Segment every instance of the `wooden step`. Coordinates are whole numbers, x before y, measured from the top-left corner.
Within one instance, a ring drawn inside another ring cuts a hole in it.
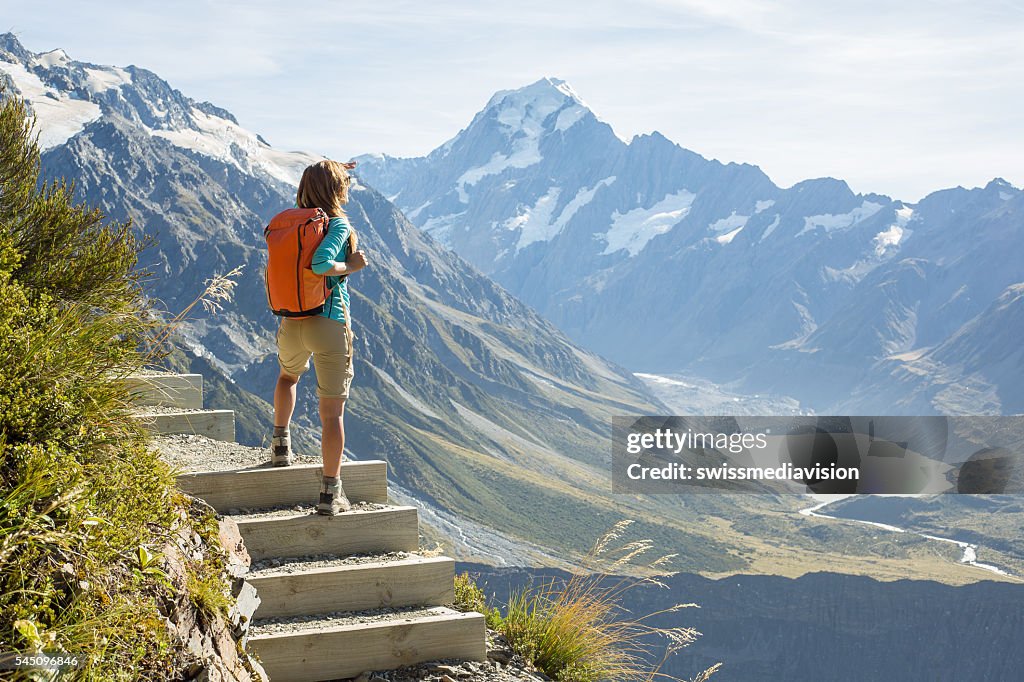
[[[418,547],[418,517],[416,508],[409,506],[392,506],[373,510],[354,510],[334,516],[321,516],[306,512],[297,512],[288,515],[280,514],[255,515],[234,517],[247,549],[253,561],[268,558],[295,557],[319,554],[349,555],[382,553],[396,551],[415,551]]]
[[[440,606],[454,602],[454,560],[446,557],[413,557],[406,559],[303,569],[300,565],[289,565],[290,573],[279,569],[269,569],[249,574],[247,579],[256,589],[262,602],[255,613],[256,618],[288,617],[336,612],[419,606]]]
[[[217,440],[232,442],[235,440],[235,431],[234,412],[230,410],[187,410],[183,408],[151,408],[141,407],[134,414],[152,434],[193,434],[205,436]]]
[[[291,631],[261,634],[258,620],[249,639],[249,645],[258,655],[272,682],[311,682],[353,677],[365,671],[386,670],[442,658],[483,661],[486,657],[486,629],[484,615],[477,613],[459,613],[443,606],[409,617],[403,617],[402,611],[387,620],[347,623],[342,620],[312,621],[293,626]]]
[[[199,409],[203,408],[203,387],[202,374],[141,374],[131,376],[126,379],[133,403],[138,406],[158,406]]]
[[[213,472],[188,473],[177,476],[177,484],[180,489],[204,500],[218,511],[223,512],[232,509],[253,509],[316,502],[321,480],[321,464],[294,464],[287,467],[263,467]],[[380,460],[342,462],[341,472],[342,485],[348,498],[354,502],[387,503],[387,462]]]

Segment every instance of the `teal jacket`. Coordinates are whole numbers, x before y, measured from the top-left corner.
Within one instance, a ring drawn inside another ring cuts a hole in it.
[[[330,217],[327,235],[314,253],[311,264],[313,272],[322,276],[337,262],[344,262],[348,255],[350,226],[346,218],[338,217]],[[349,309],[350,300],[347,285],[347,278],[336,276],[326,276],[331,291],[325,303],[324,311],[320,315],[345,324],[345,310]]]

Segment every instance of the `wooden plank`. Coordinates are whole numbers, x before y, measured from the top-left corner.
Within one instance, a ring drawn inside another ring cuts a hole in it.
[[[354,510],[331,517],[302,512],[286,516],[281,515],[250,518],[238,517],[236,521],[247,549],[253,560],[321,554],[347,555],[361,553],[379,553],[395,551],[415,551],[418,547],[418,517],[416,507],[397,506],[374,510]]]
[[[158,406],[203,409],[203,379],[201,374],[158,374],[156,375],[136,375],[127,377],[126,381],[134,404],[140,406]]]
[[[379,621],[320,629],[309,623],[304,630],[271,635],[251,635],[249,647],[257,653],[272,682],[311,682],[354,677],[365,671],[386,670],[442,658],[483,661],[486,657],[486,631],[484,615],[477,613],[461,613],[442,608],[434,615],[391,621]]]
[[[294,573],[279,572],[250,575],[247,579],[256,589],[261,602],[253,617],[259,618],[287,617],[345,611],[418,606],[440,606],[454,602],[454,560],[447,557],[415,557],[404,560],[316,568]]]
[[[135,414],[147,429],[153,434],[196,434],[223,441],[234,442],[235,434],[234,412],[230,410],[173,411],[148,413],[144,407]]]
[[[232,509],[249,509],[315,502],[318,498],[321,475],[321,464],[297,464],[286,467],[263,467],[214,472],[188,473],[177,476],[178,487],[188,493],[201,498],[220,512]],[[342,462],[341,477],[346,496],[353,502],[387,503],[387,463],[382,460]]]

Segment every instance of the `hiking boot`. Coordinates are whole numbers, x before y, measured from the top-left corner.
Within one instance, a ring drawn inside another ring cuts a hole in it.
[[[317,512],[318,514],[332,516],[351,509],[351,504],[344,492],[341,482],[339,478],[323,477]]]
[[[272,437],[271,452],[271,464],[276,467],[290,466],[295,460],[294,454],[291,449],[290,440],[290,435],[276,436]]]

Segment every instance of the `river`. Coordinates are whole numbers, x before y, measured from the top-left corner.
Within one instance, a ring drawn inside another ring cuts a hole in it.
[[[994,565],[983,563],[977,561],[977,545],[948,538],[945,538],[918,532],[883,523],[828,515],[819,512],[828,505],[851,496],[852,495],[820,495],[812,494],[808,496],[816,501],[815,505],[799,510],[801,515],[838,521],[845,521],[867,525],[891,532],[900,533],[911,533],[935,541],[951,543],[960,547],[963,553],[960,562],[987,571],[1003,576],[1012,576],[1014,575]]]

